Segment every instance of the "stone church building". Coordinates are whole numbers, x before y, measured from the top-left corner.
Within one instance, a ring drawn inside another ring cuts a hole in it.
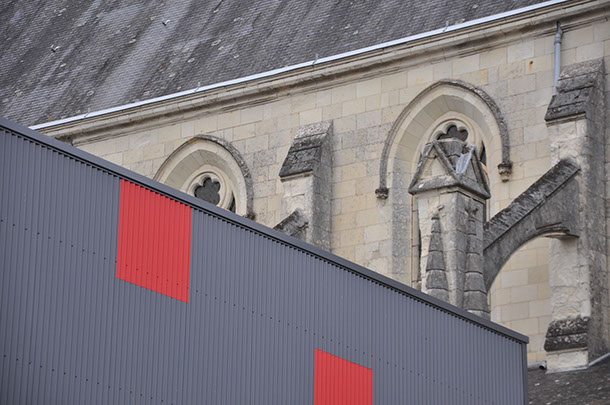
[[[1,6],[0,115],[221,207],[321,247],[333,253],[527,335],[529,363],[546,363],[550,371],[585,367],[610,352],[609,252],[610,240],[610,0],[372,1],[279,1],[81,2],[54,0],[37,4],[15,0]]]

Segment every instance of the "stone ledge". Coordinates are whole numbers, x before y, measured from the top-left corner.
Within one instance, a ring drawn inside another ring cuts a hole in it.
[[[327,137],[332,133],[332,122],[325,122],[323,123],[308,125],[300,128],[291,146],[280,170],[279,174],[280,178],[311,172],[319,165],[322,155],[321,148]]]
[[[577,317],[553,321],[549,326],[546,335],[544,349],[548,352],[581,348],[587,348],[588,336],[589,317]]]
[[[595,103],[595,93],[596,89],[603,88],[603,80],[604,68],[603,59],[584,62],[571,65],[563,70],[557,83],[557,92],[552,98],[545,116],[546,122],[580,116],[590,113],[591,105]]]

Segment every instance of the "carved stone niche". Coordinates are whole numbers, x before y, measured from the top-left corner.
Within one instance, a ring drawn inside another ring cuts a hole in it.
[[[482,255],[483,247],[483,224],[485,217],[485,202],[490,196],[486,177],[478,157],[476,147],[461,140],[459,129],[455,129],[456,136],[451,136],[428,143],[425,147],[408,192],[415,196],[421,237],[421,265],[422,291],[483,317],[489,318],[486,289],[483,277]]]

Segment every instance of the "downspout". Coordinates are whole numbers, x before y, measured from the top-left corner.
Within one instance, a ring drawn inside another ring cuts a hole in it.
[[[554,84],[553,95],[555,95],[557,91],[557,85],[560,74],[561,60],[560,54],[561,50],[561,44],[563,32],[559,22],[557,22],[557,29],[554,44],[555,48],[554,71]]]

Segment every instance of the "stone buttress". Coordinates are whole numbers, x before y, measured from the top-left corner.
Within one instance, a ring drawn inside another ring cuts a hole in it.
[[[279,175],[284,187],[284,194],[281,205],[282,221],[274,228],[318,246],[323,249],[330,250],[330,243],[332,168],[332,153],[330,145],[330,138],[332,134],[332,124],[328,122],[300,127],[290,148],[281,168]]]

